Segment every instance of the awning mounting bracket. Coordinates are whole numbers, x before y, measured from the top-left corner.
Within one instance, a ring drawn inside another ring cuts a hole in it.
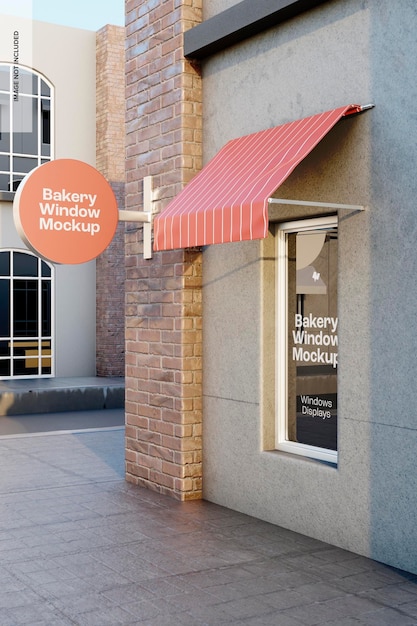
[[[311,201],[299,200],[283,199],[273,198],[269,198],[268,203],[273,204],[292,205],[310,207],[325,208],[341,210],[362,211],[366,209],[366,207],[362,205],[357,205],[334,203]]]

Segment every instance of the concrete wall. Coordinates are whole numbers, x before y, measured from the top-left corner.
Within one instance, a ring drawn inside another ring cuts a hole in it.
[[[20,61],[42,74],[53,84],[55,91],[54,157],[79,159],[95,166],[95,52],[96,40],[93,32],[1,15],[0,61],[10,62],[13,49],[12,31],[18,30],[21,34],[20,38],[22,55]],[[78,266],[56,266],[56,306],[55,310],[56,324],[56,376],[95,376],[95,261]],[[1,204],[1,246],[25,248],[14,228],[11,201]]]
[[[413,0],[401,0],[401,11],[388,0],[334,0],[218,54],[203,63],[203,139],[205,162],[229,139],[346,104],[375,102],[376,109],[340,123],[279,190],[277,196],[370,205],[365,213],[341,216],[339,236],[339,460],[337,468],[272,450],[275,425],[275,252],[273,232],[265,241],[207,247],[203,256],[204,363],[203,376],[203,495],[207,499],[408,570],[417,572],[416,477],[414,463],[417,441],[414,402],[416,356],[413,331],[417,301],[415,281],[417,262],[415,247],[417,224],[416,209],[415,142],[417,119],[412,116],[417,89],[412,77],[412,60],[416,52],[417,11]],[[271,214],[271,220],[282,220],[289,216],[276,209]],[[205,8],[205,18],[213,15]]]

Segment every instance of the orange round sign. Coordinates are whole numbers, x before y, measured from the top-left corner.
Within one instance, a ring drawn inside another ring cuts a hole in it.
[[[104,251],[111,241],[117,228],[118,218],[117,202],[111,187],[101,173],[87,163],[70,159],[58,159],[42,165],[31,171],[20,184],[15,195],[13,209],[15,225],[24,243],[37,254],[49,261],[62,264],[75,264],[87,262],[95,258]]]

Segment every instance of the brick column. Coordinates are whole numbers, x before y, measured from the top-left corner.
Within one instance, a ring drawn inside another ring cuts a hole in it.
[[[98,31],[96,37],[96,167],[110,183],[117,198],[119,209],[124,209],[125,183],[124,159],[125,155],[124,96],[124,27],[107,25]],[[124,287],[125,275],[124,260],[125,256],[124,241],[125,230],[124,223],[119,223],[117,231],[110,245],[96,261],[96,370],[98,376],[124,376],[125,361],[124,354]]]
[[[200,498],[202,484],[201,447],[201,354],[202,340],[201,283],[201,249],[167,251],[154,254],[150,261],[142,258],[142,227],[131,223],[127,226],[126,245],[126,480],[184,500]],[[182,45],[183,32],[201,20],[201,0],[127,0],[126,109],[126,205],[130,210],[142,207],[142,183],[144,176],[152,175],[160,209],[201,169],[201,79],[197,71],[183,58]]]

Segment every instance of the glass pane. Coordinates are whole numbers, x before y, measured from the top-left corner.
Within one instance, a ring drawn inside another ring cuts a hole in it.
[[[289,347],[288,362],[288,411],[287,434],[288,440],[331,450],[337,450],[337,361],[338,351],[337,282],[337,229],[330,229],[325,230],[288,234],[288,316],[289,322],[288,343]]]
[[[10,356],[10,352],[11,350],[10,345],[10,341],[0,341],[0,356]]]
[[[17,341],[13,341],[13,355],[17,357],[26,357],[29,352],[37,354],[38,350],[38,339],[31,339],[33,340]]]
[[[13,289],[14,306],[13,325],[14,330],[13,335],[17,337],[36,337],[38,334],[38,282],[35,280],[14,280]]]
[[[47,337],[51,335],[51,282],[44,280],[42,282],[42,336]]]
[[[0,275],[3,276],[9,276],[10,274],[10,253],[8,252],[1,252],[0,255]]]
[[[17,153],[34,155],[38,154],[38,103],[37,99],[21,96],[18,101],[13,101],[13,152]]]
[[[1,155],[0,156],[0,170],[8,172],[10,171],[10,160],[9,156]]]
[[[14,174],[11,185],[10,183],[9,186],[9,190],[14,192],[17,191],[18,188],[23,179],[23,176],[15,175]]]
[[[5,152],[10,152],[10,133],[0,131],[0,151]],[[1,117],[1,109],[0,111],[0,119]]]
[[[34,277],[38,276],[38,258],[32,255],[18,252],[13,252],[13,276],[27,276]]]
[[[41,128],[42,136],[41,140],[42,146],[42,155],[49,155],[50,153],[51,134],[50,121],[50,101],[42,98],[41,105]]]
[[[41,95],[44,96],[50,96],[51,92],[50,88],[41,78]]]
[[[19,68],[19,94],[37,94],[37,82],[38,78],[32,72]]]
[[[50,358],[48,359],[42,359],[41,362],[42,367],[41,368],[41,374],[45,375],[50,374],[51,374],[52,371],[51,366],[51,360]]]
[[[51,277],[51,269],[49,265],[44,261],[41,261],[41,273],[42,277]]]
[[[51,374],[51,367],[52,363],[51,358],[51,342],[43,340],[42,342],[41,363],[41,374]]]
[[[13,172],[26,173],[31,171],[38,166],[38,162],[36,158],[14,157],[13,159]]]
[[[34,376],[38,375],[38,369],[39,359],[35,357],[29,357],[24,359],[15,359],[13,364],[14,370],[14,376]]]
[[[5,279],[0,279],[0,336],[5,337],[10,337],[10,281]]]
[[[7,153],[10,149],[10,105],[9,94],[0,94],[0,150]]]
[[[0,174],[0,191],[10,191],[10,176],[5,174]]]
[[[11,363],[9,359],[5,360],[0,359],[0,376],[5,377],[9,377],[11,374],[11,368],[10,370]]]
[[[0,66],[0,90],[10,91],[10,67],[8,66]]]

